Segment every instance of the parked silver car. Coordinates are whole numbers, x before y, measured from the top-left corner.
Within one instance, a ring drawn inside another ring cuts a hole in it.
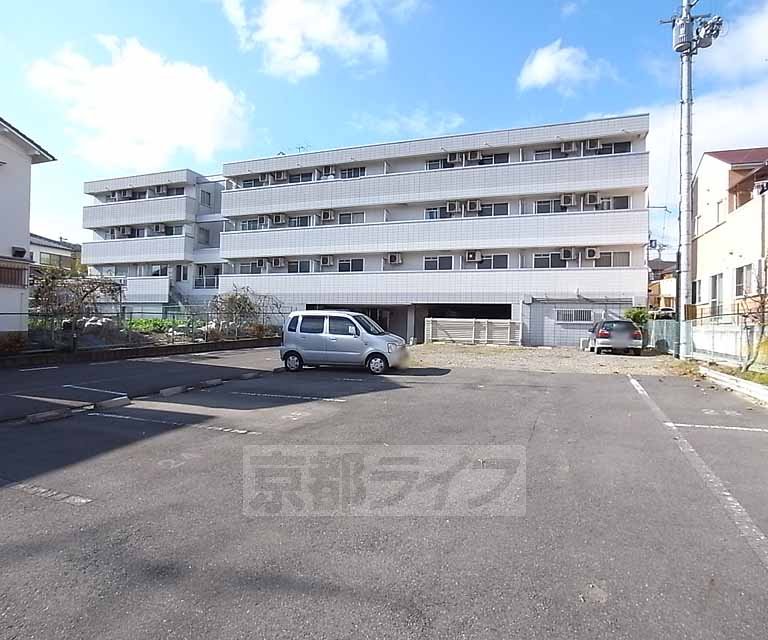
[[[368,316],[360,313],[330,310],[292,312],[288,317],[283,328],[280,355],[288,371],[298,371],[305,365],[332,365],[365,366],[371,374],[382,374],[390,367],[397,367],[404,363],[408,355],[405,340],[399,336],[387,332]]]
[[[620,319],[607,319],[596,322],[590,330],[588,349],[598,354],[606,350],[631,352],[636,355],[642,355],[643,338],[641,329],[632,321]]]

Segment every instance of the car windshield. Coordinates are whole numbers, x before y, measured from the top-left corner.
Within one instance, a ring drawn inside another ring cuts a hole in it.
[[[361,325],[366,332],[372,335],[384,335],[386,332],[374,321],[366,315],[359,314],[353,316],[356,321]]]

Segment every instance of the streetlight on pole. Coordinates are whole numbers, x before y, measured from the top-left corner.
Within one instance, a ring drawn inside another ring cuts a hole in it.
[[[691,11],[700,0],[682,0],[681,14],[663,22],[673,24],[673,49],[681,56],[681,75],[680,160],[680,191],[679,210],[680,246],[678,261],[678,277],[680,294],[678,298],[679,345],[678,358],[685,359],[689,352],[689,334],[685,319],[685,311],[691,299],[690,264],[692,205],[691,207],[693,162],[692,155],[692,106],[693,102],[692,81],[692,66],[693,56],[701,49],[710,47],[715,39],[719,36],[723,26],[723,20],[720,16],[700,15],[692,15]]]

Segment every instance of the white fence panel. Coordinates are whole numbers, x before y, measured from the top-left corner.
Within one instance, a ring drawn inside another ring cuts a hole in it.
[[[425,342],[450,342],[470,344],[510,344],[519,345],[521,340],[521,331],[520,322],[501,319],[465,319],[443,318],[425,318]]]

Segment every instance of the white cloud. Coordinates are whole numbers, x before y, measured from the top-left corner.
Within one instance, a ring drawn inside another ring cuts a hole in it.
[[[579,8],[579,4],[574,1],[570,1],[562,4],[561,7],[561,16],[566,17],[571,16],[577,12]]]
[[[70,48],[63,48],[50,58],[34,62],[27,71],[28,82],[42,93],[63,105],[66,119],[71,126],[78,155],[105,172],[117,169],[147,171],[168,167],[177,152],[191,152],[199,162],[211,161],[220,149],[238,146],[245,130],[249,107],[243,97],[212,76],[206,68],[183,62],[166,60],[162,55],[145,48],[136,39],[130,38],[123,41],[114,36],[97,36],[110,55],[109,63],[94,62]]]
[[[376,116],[372,114],[358,114],[351,120],[351,125],[358,129],[373,132],[379,136],[390,139],[411,137],[427,137],[439,135],[455,131],[463,124],[464,119],[460,114],[452,112],[430,112],[422,107],[407,113],[393,111],[381,116]]]
[[[262,51],[262,66],[265,73],[295,81],[315,74],[320,70],[322,56],[326,53],[334,54],[347,65],[360,65],[366,63],[376,66],[386,62],[388,54],[387,43],[381,33],[382,15],[388,14],[402,21],[422,6],[422,0],[261,0],[255,8],[249,8],[245,0],[220,0],[224,14],[236,31],[241,49],[246,52],[258,48]]]
[[[731,22],[726,21],[726,27],[721,37],[715,41],[712,47],[700,53],[697,57],[697,66],[701,73],[712,73],[729,82],[750,79],[765,73],[768,63],[768,37],[768,1],[764,0],[751,11],[739,16]]]
[[[584,49],[573,47],[563,47],[561,38],[530,53],[521,70],[518,77],[518,85],[521,90],[536,89],[552,86],[565,95],[571,95],[579,85],[593,82],[605,75],[610,75],[611,69],[607,62],[599,59],[592,59]]]

